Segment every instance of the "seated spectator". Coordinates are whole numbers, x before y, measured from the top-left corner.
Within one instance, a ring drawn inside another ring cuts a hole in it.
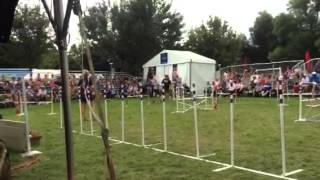
[[[298,82],[296,82],[293,87],[293,92],[295,93],[299,93],[300,91],[300,87]]]

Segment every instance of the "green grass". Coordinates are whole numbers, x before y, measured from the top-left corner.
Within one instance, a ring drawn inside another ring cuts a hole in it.
[[[275,99],[253,98],[242,98],[235,103],[235,161],[236,165],[278,174],[281,174],[281,152],[280,147],[279,108]],[[112,147],[112,151],[118,179],[143,180],[196,179],[201,180],[208,179],[231,180],[269,180],[273,178],[233,169],[215,173],[211,170],[221,166],[188,159],[128,145],[119,144]],[[65,147],[64,142],[64,131],[60,128],[59,115],[51,116],[46,115],[50,111],[50,106],[29,106],[29,111],[32,130],[40,132],[43,137],[40,146],[33,148],[43,152],[40,165],[35,167],[30,171],[17,174],[15,179],[22,180],[47,180],[66,179]],[[319,166],[320,154],[320,123],[298,123],[294,122],[298,115],[298,99],[291,98],[285,110],[287,157],[287,171],[303,168],[303,172],[290,177],[311,180],[320,180]],[[229,146],[229,105],[227,99],[223,99],[217,111],[198,111],[200,148],[201,155],[215,152],[216,156],[207,159],[229,163],[230,159]],[[98,138],[74,134],[74,150],[76,179],[105,179],[104,159],[102,141]],[[175,110],[175,102],[170,100],[167,104],[168,150],[189,155],[195,155],[195,145],[193,111],[182,114],[170,113]],[[145,100],[145,133],[147,144],[162,142],[162,105],[158,100],[151,102]],[[125,127],[126,141],[141,144],[140,103],[137,99],[130,99],[125,108]],[[121,105],[120,100],[114,100],[109,103],[110,124],[111,136],[117,139],[121,139],[120,109]],[[72,104],[73,112],[73,129],[79,132],[79,109],[78,104],[75,100]],[[0,109],[6,119],[22,119],[16,117],[14,109]],[[21,156],[16,154],[12,156],[13,166],[22,161]],[[85,122],[85,128],[89,131],[89,123]],[[59,108],[59,104],[55,104],[56,112]],[[159,144],[158,149],[163,147]],[[96,123],[94,128],[98,129]]]

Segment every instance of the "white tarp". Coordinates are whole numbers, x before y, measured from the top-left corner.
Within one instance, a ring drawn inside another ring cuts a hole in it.
[[[201,94],[208,81],[211,82],[213,81],[215,77],[216,61],[198,54],[188,51],[163,50],[143,65],[143,71],[144,75],[143,76],[146,81],[149,70],[149,68],[155,68],[155,78],[160,84],[165,75],[169,75],[170,80],[172,78],[173,68],[174,65],[177,66],[177,72],[183,83],[190,87],[192,83],[196,83],[196,88],[197,94]],[[163,56],[161,55],[166,54],[165,63],[160,61]]]
[[[196,85],[197,94],[203,94],[203,91],[207,86],[208,81],[211,84],[215,77],[215,66],[208,66],[208,64],[194,63],[191,64],[192,72],[191,80],[192,84],[194,82]]]
[[[55,78],[58,76],[60,76],[60,70],[52,69],[32,69],[32,78],[35,79],[40,75],[40,79],[41,78],[43,79],[46,75],[48,79],[52,79],[52,77]],[[30,74],[28,74],[28,75],[24,77],[24,79],[28,79],[30,78]]]

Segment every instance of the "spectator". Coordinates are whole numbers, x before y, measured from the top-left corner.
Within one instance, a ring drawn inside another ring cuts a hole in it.
[[[162,80],[162,84],[164,89],[165,95],[168,96],[170,95],[170,88],[171,82],[168,75],[165,75],[164,79]]]

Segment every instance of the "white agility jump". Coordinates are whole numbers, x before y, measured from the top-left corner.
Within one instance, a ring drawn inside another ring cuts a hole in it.
[[[56,113],[54,111],[54,100],[53,89],[51,89],[50,96],[51,100],[50,101],[50,113],[47,114],[51,116],[52,115],[56,115]]]
[[[310,93],[302,93],[302,90],[300,90],[299,95],[299,111],[298,120],[295,121],[298,122],[320,122],[320,113],[314,108],[319,108],[320,106],[320,98],[316,97],[315,93],[314,92]],[[306,107],[307,111],[308,112],[304,112],[304,106]],[[305,98],[307,99],[302,98],[305,96],[310,97],[311,95],[311,98]],[[309,114],[312,116],[308,116],[304,114]],[[305,104],[305,103],[309,103],[310,104]],[[316,111],[311,111],[314,110]],[[314,87],[313,89],[314,90]]]
[[[215,153],[204,155],[200,155],[199,140],[198,119],[196,98],[194,95],[193,102],[194,118],[195,142],[195,146],[196,152],[195,156],[192,156],[174,152],[168,151],[167,140],[167,131],[166,108],[166,104],[165,95],[162,95],[162,106],[163,134],[163,149],[158,149],[151,146],[156,144],[146,145],[145,140],[144,114],[144,110],[143,95],[140,96],[140,102],[141,132],[141,144],[132,143],[125,141],[124,134],[124,110],[121,111],[121,124],[122,122],[121,131],[121,140],[117,140],[112,138],[109,139],[117,143],[114,144],[127,144],[150,149],[160,152],[162,152],[178,156],[201,161],[218,165],[222,166],[224,167],[213,170],[213,172],[218,172],[226,170],[232,168],[241,170],[253,173],[271,177],[290,180],[296,179],[288,177],[289,176],[304,171],[300,169],[289,172],[287,172],[286,152],[285,137],[284,108],[285,106],[283,101],[284,97],[282,93],[279,97],[280,101],[279,105],[280,119],[280,128],[281,132],[280,135],[281,143],[281,147],[280,151],[281,155],[282,173],[278,174],[270,173],[258,170],[237,166],[235,160],[235,143],[234,139],[235,135],[234,128],[234,96],[230,94],[230,162],[226,163],[205,159],[205,157],[215,155]],[[124,102],[124,98],[122,98],[120,102]],[[123,106],[121,103],[121,107],[123,110]],[[101,137],[99,136],[92,135],[96,137]],[[162,144],[162,143],[158,143],[155,145]],[[83,134],[86,135],[91,135],[89,134]]]
[[[94,131],[95,131],[93,127],[93,117],[91,109],[92,108],[91,103],[91,94],[89,89],[88,88],[84,88],[83,91],[84,91],[82,95],[81,94],[81,90],[79,87],[78,92],[78,100],[79,108],[80,130],[80,134],[86,134],[94,136]],[[89,131],[85,131],[83,122],[85,117],[83,117],[84,112],[82,112],[86,110],[83,110],[83,106],[85,106],[85,104],[83,104],[82,100],[85,100],[86,105],[89,107],[89,121],[90,127]],[[85,99],[81,99],[84,97],[81,97],[83,94]]]
[[[0,75],[3,75],[12,77],[21,78],[22,89],[21,93],[19,93],[20,108],[21,114],[19,115],[23,116],[24,122],[22,122],[22,126],[24,129],[23,137],[21,138],[25,138],[26,142],[25,153],[22,154],[23,157],[32,157],[41,153],[40,151],[32,150],[32,148],[30,140],[30,123],[28,109],[28,104],[30,104],[31,103],[27,101],[26,84],[24,78],[22,78],[31,73],[29,69],[15,69],[17,70],[0,68]]]
[[[194,101],[193,103],[194,97],[186,98],[185,95],[184,88],[182,87],[176,89],[175,99],[176,101],[176,111],[172,112],[173,113],[183,113],[187,112],[192,109],[193,109],[194,105]],[[198,108],[202,110],[212,110],[214,107],[214,100],[213,93],[209,93],[207,90],[207,88],[205,88],[203,92],[203,96],[197,96],[196,99],[201,101],[197,102],[196,103]],[[208,101],[209,101],[211,100],[212,107],[209,106]],[[195,90],[195,86],[193,83],[194,88]],[[203,107],[200,106],[203,105]]]

